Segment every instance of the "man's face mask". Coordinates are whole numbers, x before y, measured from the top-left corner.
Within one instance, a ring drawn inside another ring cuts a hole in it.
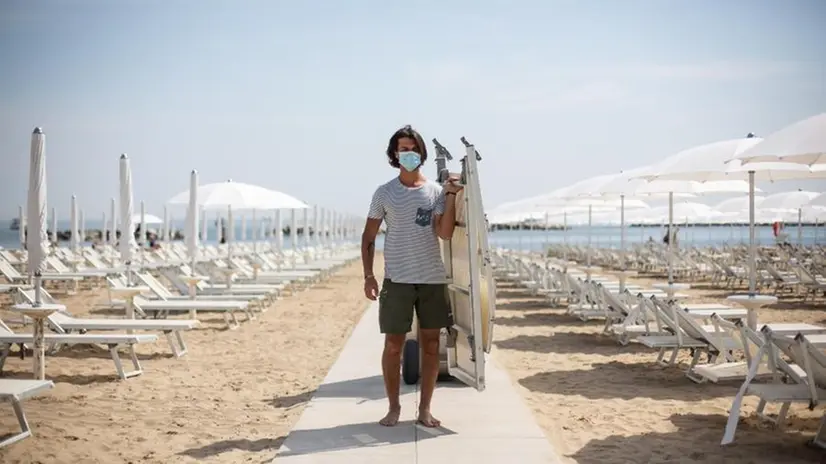
[[[420,166],[421,162],[421,157],[419,153],[412,151],[399,151],[398,156],[399,163],[406,171],[413,172]]]

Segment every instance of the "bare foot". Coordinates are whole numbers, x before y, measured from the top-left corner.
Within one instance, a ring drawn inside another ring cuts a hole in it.
[[[398,423],[400,415],[400,408],[395,409],[391,408],[388,412],[386,416],[379,421],[380,425],[389,427],[394,426]]]
[[[417,422],[426,427],[435,428],[441,425],[440,421],[431,415],[431,413],[427,410],[420,410],[418,415]]]

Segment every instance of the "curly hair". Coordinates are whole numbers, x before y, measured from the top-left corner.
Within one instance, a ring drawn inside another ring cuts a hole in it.
[[[398,149],[398,143],[401,138],[407,138],[411,139],[415,142],[415,146],[413,150],[421,155],[421,164],[424,164],[427,158],[427,147],[421,135],[409,125],[405,125],[405,126],[396,131],[390,138],[386,152],[389,164],[395,168],[401,167],[396,156]]]

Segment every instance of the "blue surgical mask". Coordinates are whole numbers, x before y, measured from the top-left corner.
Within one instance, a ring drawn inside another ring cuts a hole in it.
[[[412,151],[400,151],[398,155],[399,164],[406,170],[410,172],[414,171],[420,166],[421,162],[421,157],[419,153]]]

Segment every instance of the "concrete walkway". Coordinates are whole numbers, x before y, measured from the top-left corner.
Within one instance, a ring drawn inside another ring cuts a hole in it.
[[[402,422],[395,427],[381,427],[377,422],[386,412],[387,407],[380,367],[382,340],[378,327],[377,305],[372,305],[366,312],[332,368],[280,449],[274,461],[278,464],[343,464],[347,463],[374,464],[446,463],[491,464],[507,463],[532,464],[561,462],[547,439],[514,389],[505,373],[489,361],[486,368],[487,388],[482,394],[456,381],[440,382],[434,395],[433,412],[444,423],[442,428],[430,429],[415,424],[418,402],[417,387],[402,384]]]

